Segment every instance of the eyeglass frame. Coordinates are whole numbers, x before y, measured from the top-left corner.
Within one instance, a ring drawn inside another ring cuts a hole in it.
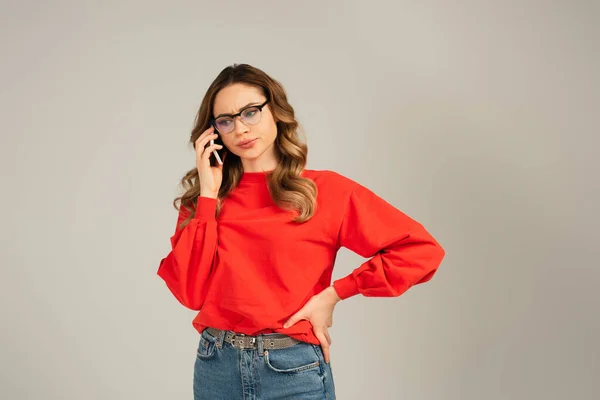
[[[262,118],[262,109],[269,103],[270,99],[271,98],[267,98],[265,102],[259,105],[250,105],[241,109],[238,113],[234,114],[222,114],[219,118],[226,117],[230,117],[234,123],[235,124],[235,118],[239,116],[240,116],[241,119],[241,114],[248,109],[253,108],[258,108],[258,109],[261,114],[261,120]],[[211,126],[216,130],[214,131],[220,132],[217,128],[216,124],[216,120],[217,118],[213,118],[209,121]],[[234,127],[231,132],[225,133],[227,134],[231,133],[234,129],[235,131],[235,125]],[[241,121],[245,123],[243,120]],[[259,121],[257,123],[261,121],[259,119]]]

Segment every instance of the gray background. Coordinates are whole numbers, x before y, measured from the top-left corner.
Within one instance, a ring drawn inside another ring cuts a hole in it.
[[[339,399],[599,399],[599,226],[598,132],[599,86],[599,3],[590,1],[282,1],[229,1],[1,2],[1,155],[2,184],[0,398],[8,399],[191,399],[192,371],[198,337],[190,323],[195,313],[180,306],[157,275],[158,261],[167,254],[177,214],[171,205],[181,175],[194,165],[194,153],[187,143],[194,116],[207,86],[223,67],[236,62],[256,65],[283,83],[309,138],[309,168],[335,170],[362,183],[425,225],[448,252],[436,278],[396,299],[355,297],[338,304],[334,314],[332,364]],[[364,260],[342,249],[333,278],[344,276]]]

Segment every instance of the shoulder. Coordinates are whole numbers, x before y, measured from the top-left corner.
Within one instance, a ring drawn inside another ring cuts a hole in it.
[[[323,191],[330,193],[336,193],[340,195],[348,195],[360,185],[352,179],[332,170],[303,170],[303,177],[313,180],[317,186],[320,192]]]

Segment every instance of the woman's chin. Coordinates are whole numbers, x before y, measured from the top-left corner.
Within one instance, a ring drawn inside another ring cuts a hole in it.
[[[238,156],[243,159],[254,159],[259,157],[262,153],[258,147],[252,147],[254,148],[244,149],[238,149]]]

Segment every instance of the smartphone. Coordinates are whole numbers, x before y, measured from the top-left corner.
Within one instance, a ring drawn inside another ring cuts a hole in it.
[[[221,154],[220,155],[217,149],[213,150],[213,157],[210,158],[211,162],[211,165],[214,166],[217,162],[222,165],[223,164],[223,160],[222,159]],[[221,140],[219,135],[217,139],[215,140],[211,139],[208,145],[218,144],[224,147],[221,149],[222,153],[225,149],[225,148]],[[216,130],[214,131],[218,133]]]
[[[218,163],[222,165],[223,163],[222,159],[221,158],[216,149],[214,151],[213,149],[213,154],[216,159],[218,162]],[[215,141],[211,139],[210,142],[211,145],[215,144]]]

